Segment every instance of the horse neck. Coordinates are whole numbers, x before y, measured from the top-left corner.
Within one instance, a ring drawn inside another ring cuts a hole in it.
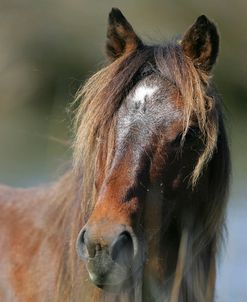
[[[56,248],[58,256],[57,260],[58,268],[56,275],[56,287],[54,295],[54,301],[64,302],[76,299],[79,301],[79,296],[83,296],[81,289],[82,284],[79,282],[86,277],[84,268],[77,256],[75,243],[79,232],[83,225],[81,205],[82,192],[81,177],[76,176],[71,170],[64,175],[51,188],[48,194],[53,198],[49,202],[50,206],[49,221],[49,234],[57,239],[57,243]]]
[[[74,221],[73,215],[75,215],[76,211],[80,207],[79,198],[79,186],[75,176],[72,171],[68,171],[55,183],[48,187],[45,198],[43,204],[47,211],[47,223],[49,228],[55,232],[58,233],[65,231],[65,229],[72,224],[68,222]]]

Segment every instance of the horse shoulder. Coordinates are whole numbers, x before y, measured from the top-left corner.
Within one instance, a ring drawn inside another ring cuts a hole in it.
[[[1,231],[0,244],[0,300],[8,302],[21,301],[44,301],[44,296],[46,296],[49,288],[55,285],[54,274],[56,264],[55,253],[52,252],[53,244],[51,238],[47,235],[48,231],[48,221],[47,214],[51,209],[49,204],[50,188],[22,189],[17,189],[4,186],[0,186],[0,227]]]

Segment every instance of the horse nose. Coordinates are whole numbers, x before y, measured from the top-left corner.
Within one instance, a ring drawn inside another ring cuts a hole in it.
[[[109,255],[113,261],[121,265],[127,265],[133,259],[134,255],[134,250],[135,240],[133,235],[124,227],[110,227],[111,230],[117,229],[117,232],[108,232],[104,235],[100,234],[99,230],[91,227],[86,225],[80,232],[78,236],[77,243],[77,253],[82,259],[95,258],[100,252]]]
[[[113,261],[119,263],[120,265],[124,265],[128,266],[128,265],[133,258],[134,256],[134,245],[133,240],[131,234],[127,231],[122,231],[124,232],[120,233],[116,239],[112,244],[110,250],[110,254]]]

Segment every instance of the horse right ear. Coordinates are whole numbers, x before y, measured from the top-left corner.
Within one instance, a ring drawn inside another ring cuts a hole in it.
[[[207,72],[211,70],[217,58],[219,47],[219,36],[215,24],[208,19],[205,15],[201,15],[203,16],[198,17],[194,24],[188,29],[183,38],[181,42],[182,48],[185,54],[190,57],[196,67]]]
[[[132,52],[143,45],[139,37],[137,36],[132,27],[123,15],[120,10],[116,8],[112,8],[112,9],[109,15],[108,24],[106,50],[107,55],[110,60],[113,61],[124,54]]]

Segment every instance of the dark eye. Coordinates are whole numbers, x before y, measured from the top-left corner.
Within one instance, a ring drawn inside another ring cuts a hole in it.
[[[196,141],[196,138],[198,138],[200,133],[199,129],[195,127],[196,128],[189,128],[185,136],[184,141],[186,143],[191,143]],[[173,146],[180,146],[182,142],[183,137],[183,133],[179,133],[176,138],[172,143]]]
[[[200,133],[200,132],[199,128],[195,127],[190,127],[192,128],[189,128],[187,132],[185,137],[185,141],[189,143],[189,142],[193,142],[199,137]]]

